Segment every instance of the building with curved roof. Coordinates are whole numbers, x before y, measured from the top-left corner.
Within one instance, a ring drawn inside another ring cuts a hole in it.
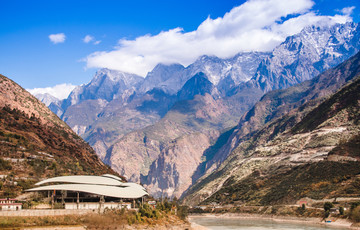
[[[144,187],[138,184],[125,182],[120,178],[116,176],[108,174],[105,174],[101,176],[78,175],[72,176],[63,176],[46,179],[35,184],[40,187],[36,187],[26,190],[29,192],[38,192],[47,191],[49,197],[50,193],[53,202],[61,198],[61,200],[65,207],[65,209],[69,201],[74,203],[76,199],[77,207],[86,207],[86,205],[79,206],[80,201],[89,201],[93,203],[88,207],[106,207],[106,201],[122,203],[124,200],[127,201],[141,198],[148,195]],[[100,206],[94,206],[94,201],[97,200]],[[114,208],[114,205],[110,206]]]

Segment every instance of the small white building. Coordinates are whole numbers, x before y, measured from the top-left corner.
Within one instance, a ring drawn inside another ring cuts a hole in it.
[[[17,200],[15,199],[11,199],[7,198],[9,199],[0,199],[0,210],[3,211],[14,211],[21,210],[22,208],[22,203],[17,203]]]

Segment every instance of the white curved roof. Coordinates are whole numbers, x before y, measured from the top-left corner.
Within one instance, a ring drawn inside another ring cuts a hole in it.
[[[149,194],[144,190],[142,186],[139,185],[142,189],[130,186],[126,187],[110,186],[105,185],[85,184],[61,184],[59,185],[53,185],[43,186],[26,190],[30,192],[37,191],[60,190],[73,191],[77,191],[96,194],[110,197],[123,198],[135,199],[140,198],[144,196]]]
[[[86,175],[74,176],[63,176],[46,179],[35,184],[36,185],[42,185],[48,183],[59,183],[57,182],[64,183],[74,183],[85,184],[102,185],[123,186],[125,185],[123,184],[125,183],[121,182],[121,179],[115,176],[108,174],[101,176],[90,176]]]
[[[108,174],[103,174],[102,177],[107,177],[112,178],[118,180],[122,182],[124,180],[122,179],[121,178],[114,175]]]
[[[126,183],[123,183],[123,186],[130,187],[137,189],[141,189],[145,191],[147,190],[142,186],[138,184],[130,182]]]

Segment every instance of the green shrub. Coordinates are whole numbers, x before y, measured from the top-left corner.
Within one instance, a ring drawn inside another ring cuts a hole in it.
[[[22,189],[23,190],[29,189],[34,185],[34,181],[32,180],[22,180],[18,181],[18,187],[19,185]]]
[[[330,214],[330,211],[328,210],[326,210],[324,214],[324,218],[328,218]]]
[[[5,188],[3,193],[4,197],[15,198],[16,196],[17,195],[15,190],[8,187],[6,188]]]
[[[65,208],[63,204],[61,203],[55,203],[54,205],[54,209],[64,209]]]
[[[324,208],[325,212],[328,211],[330,212],[330,209],[334,207],[333,203],[329,202],[325,202],[324,204]]]
[[[152,207],[146,203],[145,203],[141,205],[140,204],[139,211],[140,215],[141,213],[141,217],[146,217],[151,218],[155,217],[154,214]]]
[[[177,215],[181,220],[185,220],[187,218],[188,214],[188,208],[189,210],[188,206],[178,206],[177,209]]]
[[[360,222],[360,206],[359,206],[355,208],[351,211],[350,215],[350,218],[355,222]]]
[[[166,197],[162,202],[158,202],[156,206],[156,210],[157,209],[161,211],[170,212],[172,208],[172,207],[176,205],[176,203],[170,202]]]
[[[356,207],[360,206],[360,202],[354,202],[352,203],[351,204],[351,210],[350,208],[351,211],[355,209]]]
[[[339,207],[339,211],[340,215],[344,215],[344,208],[343,207]]]
[[[0,158],[0,170],[11,170],[12,168],[10,161],[4,160]]]

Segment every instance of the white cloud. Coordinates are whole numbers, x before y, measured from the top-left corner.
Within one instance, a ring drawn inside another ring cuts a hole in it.
[[[90,35],[86,35],[83,39],[84,44],[85,43],[88,43],[93,42],[94,45],[98,45],[101,41],[99,40],[95,40],[95,39],[94,37]]]
[[[52,87],[41,88],[27,89],[30,93],[34,95],[43,94],[47,93],[59,99],[64,99],[68,97],[68,96],[71,92],[76,86],[71,84],[66,83],[62,84],[56,85]]]
[[[85,43],[88,43],[94,40],[94,37],[90,35],[86,35],[83,39],[84,44]]]
[[[353,11],[355,8],[355,6],[351,6],[353,7],[347,7],[343,8],[340,12],[344,14],[345,15],[351,15]]]
[[[66,37],[64,33],[60,33],[56,34],[50,34],[49,37],[50,41],[54,43],[54,44],[61,43],[65,42]]]
[[[322,23],[322,24],[329,25],[336,23],[341,23],[352,20],[348,15],[320,16],[310,10],[315,3],[311,0],[249,0],[243,4],[234,8],[223,16],[216,19],[208,18],[200,24],[197,30],[185,33],[181,28],[175,28],[168,31],[164,31],[156,35],[146,35],[138,37],[134,40],[121,39],[117,47],[113,50],[108,52],[102,51],[93,53],[86,57],[85,60],[88,68],[108,68],[137,74],[143,76],[153,69],[156,64],[161,63],[167,64],[174,63],[179,63],[186,66],[192,63],[201,55],[214,55],[223,58],[230,57],[241,51],[271,51],[275,46],[279,44],[288,36],[300,32],[305,26]]]

